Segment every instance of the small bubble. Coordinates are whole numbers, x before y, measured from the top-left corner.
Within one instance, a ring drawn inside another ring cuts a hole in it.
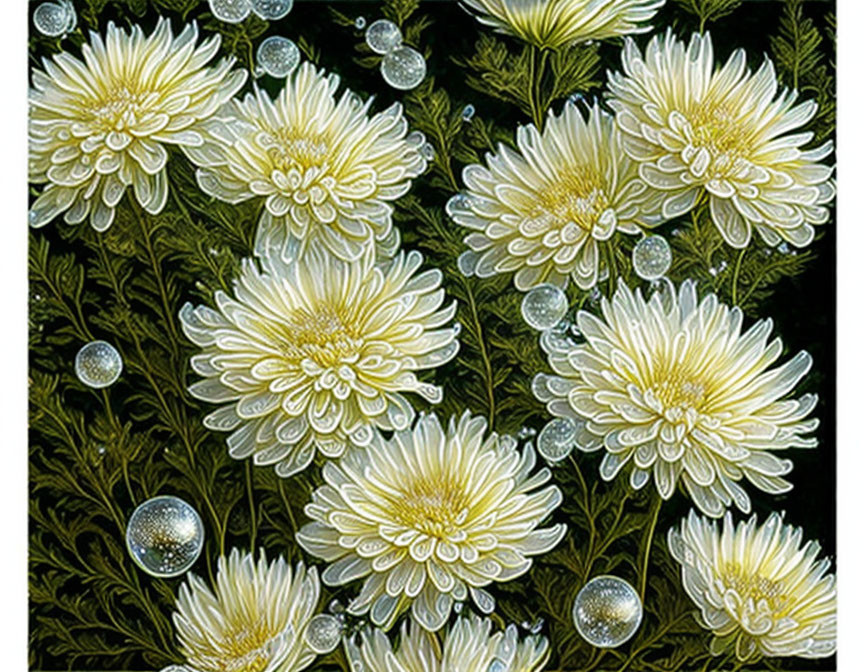
[[[466,104],[462,111],[462,119],[467,122],[470,122],[473,118],[476,112],[475,107],[471,104]]]
[[[521,306],[521,313],[524,319],[532,328],[542,331],[552,328],[562,320],[568,309],[567,297],[559,287],[549,284],[544,284],[531,289],[524,297]]]
[[[252,12],[252,4],[251,0],[208,0],[210,9],[215,18],[226,23],[239,23],[246,19]]]
[[[291,74],[300,62],[300,53],[298,48],[292,40],[279,36],[271,36],[261,43],[257,52],[258,65],[269,75],[276,78],[284,78]]]
[[[355,20],[354,25],[358,30],[362,30],[366,27],[367,23],[366,19],[362,16],[358,16]]]
[[[386,54],[382,60],[380,68],[382,76],[388,85],[399,90],[410,90],[419,85],[425,77],[427,69],[426,61],[420,53],[411,47],[403,46]]]
[[[393,22],[386,19],[379,19],[372,23],[367,30],[365,36],[367,45],[376,53],[383,55],[390,53],[401,46],[403,37],[400,28]]]
[[[671,266],[672,258],[671,248],[664,237],[656,235],[644,237],[633,249],[632,260],[634,270],[639,277],[645,280],[653,280],[661,277],[666,274]]]

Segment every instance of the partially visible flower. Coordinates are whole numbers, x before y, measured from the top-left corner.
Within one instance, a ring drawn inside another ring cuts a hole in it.
[[[298,672],[314,661],[315,654],[305,643],[303,634],[317,607],[321,590],[316,568],[305,569],[301,561],[293,572],[282,557],[268,564],[263,551],[256,565],[250,552],[242,554],[235,548],[227,559],[220,556],[214,591],[196,575],[190,575],[187,583],[181,586],[176,611],[173,618],[180,644],[180,649],[187,662],[184,666],[168,668],[177,672]]]
[[[714,293],[698,301],[695,284],[688,280],[664,302],[658,292],[648,301],[622,283],[610,301],[602,299],[602,319],[582,310],[576,316],[585,343],[568,345],[555,340],[547,341],[549,361],[557,376],[537,375],[533,391],[553,415],[573,418],[581,430],[576,445],[584,451],[606,450],[599,472],[604,480],[611,480],[623,470],[628,470],[631,487],[639,489],[652,478],[662,498],[670,499],[679,480],[701,511],[718,518],[733,501],[740,510],[750,512],[750,498],[737,482],[745,478],[759,489],[771,493],[787,492],[793,486],[782,477],[792,470],[792,460],[780,460],[771,451],[816,446],[816,439],[803,436],[818,427],[817,419],[806,419],[816,405],[817,395],[807,394],[797,399],[786,398],[813,363],[809,354],[803,351],[781,366],[769,369],[784,350],[780,338],[768,342],[773,325],[770,319],[759,321],[742,334],[742,310],[719,303]]]
[[[264,251],[274,242],[282,245],[286,239],[297,239],[300,255],[309,241],[317,237],[337,256],[348,261],[358,258],[366,245],[384,241],[392,254],[399,245],[392,224],[392,207],[389,203],[408,192],[413,178],[421,174],[427,165],[419,150],[424,141],[421,133],[406,135],[408,125],[399,102],[370,117],[371,98],[364,103],[347,89],[337,101],[339,77],[316,69],[311,63],[303,63],[289,79],[275,101],[259,87],[242,101],[236,99],[224,107],[216,117],[203,126],[204,145],[185,149],[188,156],[199,167],[196,180],[206,194],[230,203],[238,203],[259,196],[265,199],[257,247]]]
[[[710,649],[715,656],[732,650],[741,662],[762,656],[816,658],[828,657],[836,651],[836,593],[835,576],[827,573],[831,562],[826,558],[816,561],[821,548],[817,541],[809,541],[802,547],[802,529],[783,524],[783,517],[775,512],[759,527],[755,516],[735,526],[728,512],[720,532],[716,523],[702,518],[691,511],[689,517],[682,522],[680,531],[674,528],[669,531],[668,542],[672,555],[682,566],[681,575],[685,590],[700,610],[700,624],[715,634]]]
[[[593,40],[600,40],[623,35],[648,32],[651,27],[642,23],[652,19],[665,0],[548,0],[461,0],[463,5],[473,11],[480,23],[494,28],[499,32],[515,36],[530,44],[543,48],[559,49],[577,43]]]
[[[419,252],[402,253],[382,267],[374,265],[374,250],[368,247],[360,258],[350,262],[340,260],[318,243],[311,244],[303,258],[287,264],[278,254],[261,258],[260,267],[251,259],[245,260],[232,297],[220,290],[214,295],[218,310],[186,304],[179,313],[185,334],[204,351],[192,358],[192,368],[206,379],[192,385],[189,392],[201,400],[225,404],[203,420],[208,429],[233,432],[227,440],[231,455],[239,460],[252,455],[256,464],[277,464],[276,471],[285,478],[307,467],[318,449],[327,457],[339,457],[348,445],[365,446],[372,441],[374,428],[389,430],[409,427],[415,411],[404,393],[412,392],[435,404],[442,399],[441,387],[417,380],[417,371],[437,367],[453,358],[458,350],[457,328],[444,326],[452,319],[457,305],[441,308],[444,298],[440,270],[417,273],[423,259]]]
[[[195,146],[204,142],[194,124],[211,116],[221,104],[230,99],[245,82],[246,72],[232,69],[234,58],[224,59],[214,67],[206,67],[218,51],[221,38],[214,36],[196,48],[198,33],[196,24],[190,24],[174,39],[169,21],[160,17],[154,32],[146,38],[140,26],[134,26],[129,33],[109,22],[105,39],[91,32],[90,43],[83,46],[84,63],[64,51],[43,62],[44,71],[33,69],[29,101],[31,108],[29,127],[29,182],[47,185],[30,209],[29,220],[33,227],[43,226],[65,211],[65,222],[77,225],[89,216],[92,227],[102,232],[113,223],[116,207],[131,186],[139,203],[148,212],[155,215],[163,209],[167,198],[166,145]]]
[[[537,491],[551,476],[546,467],[531,475],[537,459],[531,446],[520,453],[513,440],[485,434],[486,420],[466,413],[457,421],[452,417],[445,432],[436,415],[421,415],[412,429],[398,430],[388,442],[378,434],[366,450],[349,450],[339,462],[327,462],[322,473],[326,484],[315,491],[305,513],[315,521],[304,526],[296,537],[306,551],[331,563],[321,576],[326,585],[341,585],[365,577],[361,594],[348,605],[348,612],[358,615],[369,613],[372,623],[388,630],[400,613],[410,606],[413,617],[429,632],[442,628],[454,603],[470,596],[484,614],[494,609],[494,598],[482,588],[494,582],[509,581],[525,573],[532,565],[531,556],[547,552],[561,540],[567,528],[562,524],[540,529],[541,522],[561,503],[561,492],[553,485]]]
[[[534,672],[542,669],[550,655],[548,641],[542,637],[529,637],[519,643],[516,626],[510,625],[505,632],[492,633],[491,620],[473,616],[458,619],[441,643],[439,637],[420,628],[412,621],[403,623],[398,648],[394,648],[385,633],[378,629],[361,633],[360,642],[346,640],[346,653],[352,669],[381,672]]]
[[[481,277],[515,271],[514,285],[523,292],[543,282],[566,286],[571,279],[582,289],[593,288],[606,264],[603,244],[619,231],[629,234],[639,234],[641,225],[657,223],[639,209],[647,186],[638,178],[637,165],[622,151],[620,135],[613,118],[595,105],[586,121],[575,105],[568,103],[559,117],[551,115],[542,134],[532,125],[520,127],[517,133],[518,153],[502,145],[496,155],[487,155],[487,168],[477,164],[467,166],[462,174],[469,191],[448,201],[447,212],[458,224],[475,231],[465,238],[475,265],[472,271]]]
[[[609,74],[610,105],[617,113],[617,122],[624,134],[624,150],[640,164],[640,175],[655,190],[656,208],[669,220],[687,213],[705,196],[709,202],[712,219],[728,244],[739,249],[748,245],[754,227],[768,245],[776,245],[784,240],[800,248],[809,244],[814,236],[813,225],[824,224],[830,215],[826,206],[836,196],[831,167],[818,163],[830,155],[834,147],[830,141],[815,149],[802,150],[813,138],[813,133],[799,131],[817,113],[818,104],[812,100],[796,105],[797,91],[784,91],[777,95],[778,83],[772,63],[767,60],[754,75],[747,68],[746,53],[738,48],[723,68],[716,70],[710,36],[694,34],[688,46],[676,39],[670,29],[664,38],[657,36],[649,43],[644,58],[632,40],[628,39],[622,56],[624,73]]]

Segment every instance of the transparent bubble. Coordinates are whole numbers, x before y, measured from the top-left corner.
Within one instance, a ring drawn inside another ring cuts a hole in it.
[[[670,246],[664,237],[656,235],[644,237],[633,249],[632,260],[634,270],[639,277],[645,280],[651,280],[659,278],[666,274],[672,263],[672,254]]]
[[[317,654],[321,655],[329,653],[334,650],[338,646],[342,636],[342,624],[339,619],[329,614],[318,614],[310,620],[308,625],[304,634],[304,639],[311,649]]]
[[[89,387],[97,389],[108,387],[117,381],[123,370],[123,362],[121,356],[114,346],[105,341],[97,340],[87,344],[80,349],[75,358],[75,372],[80,381]]]
[[[204,528],[200,517],[193,507],[183,500],[173,496],[159,496],[146,501],[136,508],[129,520],[126,532],[127,548],[134,562],[144,571],[153,576],[165,578],[183,574],[195,563],[202,551],[204,540]]]
[[[431,144],[427,142],[421,148],[421,155],[428,161],[434,160],[435,156],[435,152],[434,148]]]
[[[263,19],[271,21],[279,20],[285,17],[290,12],[293,7],[294,0],[252,0],[252,11],[258,16]]]
[[[372,23],[367,30],[365,37],[367,45],[375,52],[382,55],[387,54],[401,46],[402,42],[402,34],[400,28],[393,22],[386,19],[379,19]]]
[[[252,12],[252,0],[208,0],[210,9],[213,15],[219,20],[228,23],[239,23],[246,19]]]
[[[55,37],[60,36],[68,32],[71,22],[69,8],[66,4],[51,2],[44,2],[38,6],[34,12],[33,17],[34,24],[38,31],[44,35],[51,37]],[[74,9],[72,13],[74,18]]]
[[[499,659],[493,659],[488,667],[488,672],[506,672],[508,667],[506,663]]]
[[[367,23],[366,19],[362,16],[358,16],[355,20],[354,24],[356,28],[360,30],[364,29]]]
[[[467,104],[462,111],[462,119],[467,122],[471,121],[475,114],[475,107],[471,104]]]
[[[617,577],[605,575],[597,577],[588,582],[579,592],[574,603],[572,615],[577,630],[584,639],[594,646],[600,648],[615,648],[629,640],[635,633],[641,623],[643,612],[641,599],[633,587],[627,582]]]
[[[543,331],[551,328],[558,324],[564,317],[568,309],[568,302],[565,293],[559,288],[550,284],[544,284],[531,289],[524,297],[521,306],[522,317],[532,328]]]
[[[424,57],[411,47],[403,46],[385,55],[381,63],[381,74],[387,84],[396,89],[403,90],[413,89],[422,82],[425,77],[427,68]]]
[[[547,462],[556,463],[566,458],[573,450],[575,443],[577,428],[576,424],[570,418],[555,418],[546,424],[541,431],[537,439],[537,451]]]
[[[279,36],[273,36],[264,40],[259,46],[256,57],[259,66],[272,77],[281,78],[287,77],[298,65],[300,61],[300,53],[298,48],[292,40]]]

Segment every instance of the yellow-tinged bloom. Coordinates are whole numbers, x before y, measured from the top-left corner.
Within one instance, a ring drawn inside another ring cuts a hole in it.
[[[792,461],[779,459],[769,451],[816,446],[816,439],[802,436],[818,427],[818,419],[806,419],[816,404],[817,395],[807,394],[798,399],[785,398],[809,369],[813,360],[804,350],[780,367],[769,368],[781,355],[783,346],[779,337],[768,343],[773,324],[770,319],[759,321],[742,334],[743,315],[739,307],[729,308],[710,293],[699,302],[693,281],[685,281],[665,302],[657,292],[648,301],[622,283],[611,300],[602,300],[602,319],[582,310],[577,315],[578,326],[586,340],[583,344],[563,345],[555,341],[545,342],[550,364],[557,376],[537,375],[534,381],[535,394],[555,416],[573,418],[579,430],[576,446],[585,451],[607,450],[599,470],[604,480],[610,480],[627,467],[632,488],[642,488],[652,476],[662,498],[670,499],[679,480],[701,511],[718,518],[732,502],[743,512],[750,512],[750,498],[738,483],[743,477],[759,489],[771,493],[787,492],[793,486],[781,477],[792,471]]]
[[[835,576],[827,573],[831,562],[826,558],[816,561],[821,547],[816,541],[809,541],[802,547],[802,529],[783,524],[783,517],[775,512],[759,527],[755,516],[735,526],[728,512],[720,532],[715,521],[708,521],[692,512],[682,523],[680,531],[674,528],[669,531],[668,542],[672,555],[682,566],[682,582],[687,593],[700,609],[700,624],[714,633],[711,650],[716,656],[732,650],[742,662],[759,656],[817,658],[831,656],[836,650],[836,595]]]
[[[321,590],[316,568],[305,569],[301,561],[293,572],[282,557],[268,565],[263,550],[256,565],[251,553],[242,554],[234,548],[228,558],[220,557],[215,587],[212,591],[202,579],[192,574],[181,587],[173,619],[180,644],[180,649],[187,662],[182,666],[173,666],[162,672],[299,672],[314,660],[315,654],[304,642],[304,632],[317,607]]]
[[[443,639],[418,627],[415,622],[406,621],[402,627],[398,646],[395,650],[386,634],[379,630],[361,632],[360,641],[345,641],[347,656],[354,669],[376,672],[535,672],[542,669],[551,654],[545,637],[528,637],[520,643],[515,625],[508,626],[505,632],[492,633],[492,622],[488,619],[473,616],[458,619]]]
[[[339,457],[348,445],[365,446],[372,441],[374,428],[388,430],[408,428],[416,413],[403,393],[412,392],[435,404],[442,398],[441,387],[419,381],[415,372],[439,366],[453,358],[458,350],[457,327],[444,327],[452,319],[457,305],[441,309],[444,298],[441,271],[431,270],[416,274],[423,261],[420,252],[401,253],[384,265],[374,265],[374,250],[368,247],[360,258],[349,262],[337,258],[319,243],[313,243],[301,259],[287,263],[277,254],[261,258],[260,267],[250,259],[245,260],[232,297],[221,290],[214,295],[218,310],[186,304],[179,315],[187,337],[204,350],[190,360],[195,371],[206,378],[192,385],[189,392],[201,400],[227,404],[204,418],[208,429],[233,432],[227,440],[231,455],[239,460],[253,455],[256,465],[277,464],[276,471],[285,478],[307,467],[318,448],[326,457]]]
[[[638,235],[641,225],[658,223],[639,210],[647,187],[638,177],[637,165],[622,151],[620,134],[612,117],[595,106],[585,121],[575,105],[568,103],[559,117],[551,114],[542,134],[532,125],[520,127],[517,133],[518,152],[501,145],[497,154],[486,156],[487,167],[477,164],[467,166],[462,174],[469,191],[450,199],[446,211],[459,224],[475,231],[464,239],[470,250],[459,263],[481,277],[514,271],[514,286],[524,291],[544,282],[565,287],[571,278],[581,289],[593,288],[606,264],[600,246],[618,231]]]
[[[398,247],[398,231],[392,227],[392,207],[389,203],[408,192],[413,178],[421,174],[427,165],[419,150],[424,141],[421,133],[406,135],[408,126],[399,103],[370,117],[371,98],[364,103],[349,90],[336,99],[340,77],[317,70],[311,63],[303,63],[289,79],[275,101],[259,87],[242,101],[234,100],[203,126],[204,145],[185,149],[188,156],[199,167],[196,180],[206,194],[233,204],[259,196],[265,198],[256,247],[261,251],[292,239],[299,243],[301,255],[308,241],[319,237],[332,253],[348,261],[359,257],[364,247],[378,241],[391,256]],[[285,250],[286,259],[293,255]]]
[[[461,0],[463,5],[474,12],[478,20],[483,24],[495,28],[498,32],[513,35],[536,47],[557,49],[579,42],[605,39],[622,35],[648,32],[651,27],[641,23],[652,19],[665,0]]]
[[[442,628],[454,603],[470,596],[481,611],[491,613],[495,599],[482,587],[521,576],[532,566],[531,556],[547,552],[559,542],[567,529],[562,523],[538,530],[539,525],[562,501],[558,487],[537,488],[548,481],[551,473],[545,468],[531,475],[537,459],[530,445],[520,454],[512,437],[485,436],[486,420],[466,413],[457,421],[452,417],[445,432],[436,415],[421,415],[413,428],[397,431],[389,442],[378,434],[367,449],[348,451],[340,461],[326,463],[322,473],[327,484],[316,490],[305,512],[315,521],[304,526],[297,536],[299,544],[308,552],[331,563],[321,576],[326,585],[341,585],[365,577],[361,593],[348,605],[348,611],[359,616],[368,612],[373,623],[388,630],[400,613],[410,605],[413,618],[429,632]]]
[[[90,42],[82,47],[84,62],[64,52],[43,61],[44,71],[33,70],[29,101],[31,108],[29,127],[29,181],[47,185],[30,209],[29,220],[33,227],[43,226],[65,211],[65,222],[77,225],[89,216],[92,227],[102,232],[114,221],[115,209],[129,186],[133,188],[137,200],[148,213],[158,214],[165,205],[168,190],[165,166],[168,154],[165,145],[198,146],[204,141],[194,125],[212,114],[244,84],[246,72],[231,70],[234,59],[223,59],[216,67],[206,67],[218,51],[220,39],[217,35],[196,47],[198,32],[195,24],[189,24],[177,38],[173,37],[169,20],[160,19],[154,32],[148,38],[137,25],[128,33],[110,22],[105,39],[92,32]]]
[[[643,57],[633,41],[628,39],[622,56],[624,73],[609,74],[610,105],[617,113],[617,122],[624,135],[624,150],[640,164],[640,175],[655,191],[655,206],[667,219],[686,214],[704,195],[709,201],[712,219],[728,244],[741,249],[749,244],[753,227],[770,246],[785,240],[800,248],[809,244],[814,236],[813,225],[826,223],[830,214],[826,206],[835,196],[831,167],[817,163],[832,153],[831,141],[816,149],[802,150],[813,138],[813,132],[794,132],[813,118],[819,105],[813,100],[795,106],[797,91],[779,91],[773,64],[767,60],[754,75],[747,68],[746,53],[738,48],[722,68],[715,70],[711,36],[694,34],[688,46],[676,39],[670,30],[663,39],[657,35],[649,44]]]

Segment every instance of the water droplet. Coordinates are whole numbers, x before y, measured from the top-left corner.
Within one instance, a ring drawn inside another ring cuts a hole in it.
[[[318,614],[310,620],[305,632],[304,637],[305,641],[315,653],[321,655],[329,653],[337,647],[341,639],[342,633],[342,623],[335,617],[329,614]]]
[[[790,247],[788,243],[784,241],[780,243],[777,247],[777,251],[782,254],[789,254],[791,248]]]
[[[295,43],[289,39],[279,36],[272,36],[263,41],[260,45],[257,52],[257,60],[260,67],[272,77],[281,78],[287,77],[298,65],[300,61],[300,52]]]
[[[159,496],[146,501],[136,508],[129,520],[126,532],[127,548],[134,562],[149,575],[160,577],[172,577],[185,573],[199,557],[204,544],[204,528],[200,517],[193,507],[183,500],[172,496]]]
[[[634,270],[639,277],[645,280],[651,280],[659,278],[666,274],[672,263],[672,254],[670,246],[664,237],[656,235],[644,237],[633,249],[632,260]]]
[[[361,16],[358,16],[355,20],[354,24],[357,29],[361,30],[365,28],[367,23],[365,17]]]
[[[546,461],[554,464],[566,458],[572,452],[575,442],[577,427],[571,418],[555,418],[545,425],[537,439],[537,449],[539,453]]]
[[[63,4],[52,2],[44,2],[35,9],[33,16],[34,24],[38,31],[44,35],[51,37],[61,36],[68,31],[71,22],[69,12],[69,8]]]
[[[246,19],[252,12],[252,4],[251,0],[208,0],[210,9],[215,18],[226,23],[239,23]]]
[[[385,55],[381,63],[381,74],[387,84],[396,89],[403,90],[410,90],[420,84],[425,77],[427,68],[425,59],[421,54],[411,47],[403,46]]]
[[[372,23],[367,30],[365,36],[367,45],[376,53],[383,55],[388,54],[401,46],[403,37],[400,28],[392,21],[385,19],[379,19]]]
[[[453,327],[455,336],[459,336],[461,333],[463,328],[461,323],[460,322],[456,322]]]
[[[568,309],[567,297],[560,288],[550,284],[544,284],[531,289],[524,297],[521,306],[521,311],[523,318],[532,328],[543,331],[552,328],[562,320]]]
[[[572,615],[577,631],[588,642],[597,648],[615,648],[629,640],[635,633],[641,623],[643,612],[641,600],[634,588],[627,582],[615,576],[598,576],[587,583],[578,593],[573,608]]]
[[[421,148],[421,153],[424,158],[428,161],[434,160],[435,156],[435,152],[434,148],[431,144],[427,142]]]
[[[252,0],[252,11],[261,18],[270,21],[275,21],[284,18],[291,10],[293,6],[294,0]]]
[[[123,368],[123,362],[120,354],[113,345],[98,339],[87,344],[80,349],[75,358],[75,372],[80,381],[89,387],[99,389],[112,385],[121,375]]]
[[[475,107],[471,104],[467,104],[462,111],[462,119],[467,122],[470,122],[473,118],[475,114]]]
[[[523,426],[517,433],[517,438],[523,441],[532,437],[536,435],[537,431],[532,428],[527,426]]]
[[[568,98],[568,102],[575,105],[576,104],[584,99],[584,95],[578,92],[573,94]]]
[[[489,672],[506,672],[507,666],[502,660],[498,659],[493,659],[487,668]]]

